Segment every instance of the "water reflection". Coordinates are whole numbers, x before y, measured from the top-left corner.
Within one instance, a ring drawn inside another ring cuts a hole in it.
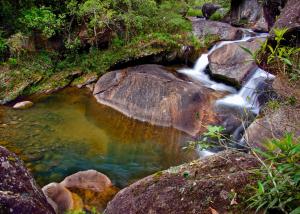
[[[130,119],[112,109],[97,103],[88,91],[72,88],[68,88],[58,93],[46,96],[31,97],[35,104],[33,108],[27,110],[17,111],[7,107],[0,107],[0,144],[20,155],[32,172],[40,185],[55,181],[60,181],[66,176],[81,170],[95,169],[108,175],[117,186],[124,187],[135,180],[148,175],[156,171],[164,169],[170,166],[180,164],[194,158],[194,154],[182,152],[183,143],[189,140],[188,136],[174,129],[157,127]]]

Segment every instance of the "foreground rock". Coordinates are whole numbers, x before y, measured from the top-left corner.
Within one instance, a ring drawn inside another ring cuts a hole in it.
[[[261,47],[261,43],[265,40],[261,39],[255,39],[255,40],[247,42],[234,43],[225,45],[212,53],[209,57],[209,67],[214,77],[228,82],[235,85],[241,85],[246,78],[249,73],[257,67],[251,55],[241,48],[242,47],[249,49],[253,53]]]
[[[33,102],[29,101],[22,101],[24,102],[19,102],[14,105],[13,108],[16,109],[27,109],[33,106]]]
[[[30,213],[39,214],[51,214],[55,213],[51,205],[47,203],[47,200],[42,191],[38,187],[35,182],[33,178],[16,155],[10,152],[3,147],[0,146],[0,175],[1,179],[0,186],[0,213],[5,213],[26,214]]]
[[[70,210],[92,210],[92,208],[96,208],[99,211],[103,211],[106,205],[112,198],[116,194],[117,190],[112,184],[109,178],[105,175],[101,173],[94,170],[89,170],[76,173],[67,177],[60,183],[51,183],[43,187],[43,191],[48,198],[49,203],[56,209],[58,213],[64,213]]]
[[[243,35],[243,31],[230,25],[229,24],[220,22],[201,19],[195,18],[189,18],[192,22],[193,29],[193,33],[201,40],[208,39],[208,38],[213,41],[211,42],[216,42],[222,40],[232,40],[241,39]]]
[[[105,211],[106,214],[121,214],[125,213],[132,214],[161,213],[176,214],[191,213],[212,214],[211,208],[215,209],[218,213],[230,213],[229,211],[233,211],[232,213],[242,213],[243,211],[237,211],[236,204],[240,204],[246,185],[254,183],[253,177],[248,170],[257,167],[257,162],[252,156],[242,153],[233,152],[229,151],[225,151],[213,156],[176,167],[171,168],[165,171],[159,172],[143,179],[120,191],[108,205]]]
[[[300,108],[283,107],[279,109],[272,112],[268,112],[264,117],[257,119],[247,128],[245,137],[248,143],[255,148],[264,148],[267,142],[267,140],[275,138],[279,139],[283,138],[286,133],[293,133],[297,136],[300,136]]]
[[[205,130],[204,126],[216,121],[212,107],[215,96],[209,89],[178,78],[172,73],[165,70],[165,67],[157,65],[142,65],[121,70],[113,71],[105,74],[98,80],[93,93],[98,102],[109,106],[117,110],[130,117],[156,125],[175,128],[183,131],[191,135],[195,135],[200,132]]]

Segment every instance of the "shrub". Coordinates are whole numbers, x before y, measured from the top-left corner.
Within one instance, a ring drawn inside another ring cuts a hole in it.
[[[300,139],[294,138],[292,134],[288,134],[281,140],[275,139],[269,141],[264,151],[256,149],[252,150],[258,159],[263,164],[259,172],[261,174],[262,180],[258,181],[258,185],[253,196],[248,199],[250,203],[249,207],[258,209],[256,211],[263,209],[265,212],[269,210],[277,210],[286,213],[291,213],[295,214],[300,212],[300,207]]]
[[[47,38],[48,38],[52,37],[63,25],[63,21],[64,17],[63,15],[57,16],[49,9],[45,7],[42,7],[38,8],[34,7],[32,8],[23,12],[23,16],[19,19],[21,23],[22,23],[30,30],[37,30],[43,33],[41,34]]]

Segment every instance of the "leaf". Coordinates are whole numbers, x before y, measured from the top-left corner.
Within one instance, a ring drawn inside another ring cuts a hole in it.
[[[262,181],[258,181],[258,192],[259,194],[263,194],[265,191],[264,192],[264,187],[262,183],[260,182]]]
[[[300,214],[300,207],[298,207],[291,212],[289,213],[292,214]]]
[[[251,56],[254,60],[256,57],[255,58],[255,53],[254,53],[248,48],[241,46],[239,46],[240,48],[244,50],[244,51],[250,55],[251,55]]]

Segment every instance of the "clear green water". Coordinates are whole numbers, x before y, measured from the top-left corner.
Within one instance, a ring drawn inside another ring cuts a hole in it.
[[[81,89],[69,88],[54,94],[29,98],[36,103],[32,108],[25,110],[14,110],[10,107],[0,106],[0,144],[18,154],[24,161],[40,185],[44,185],[50,182],[59,182],[65,177],[80,170],[95,169],[109,176],[116,186],[123,187],[141,178],[163,169],[191,160],[195,156],[182,151],[183,144],[190,139],[183,133],[173,129],[157,127],[130,119],[110,108],[97,103],[89,91]]]

